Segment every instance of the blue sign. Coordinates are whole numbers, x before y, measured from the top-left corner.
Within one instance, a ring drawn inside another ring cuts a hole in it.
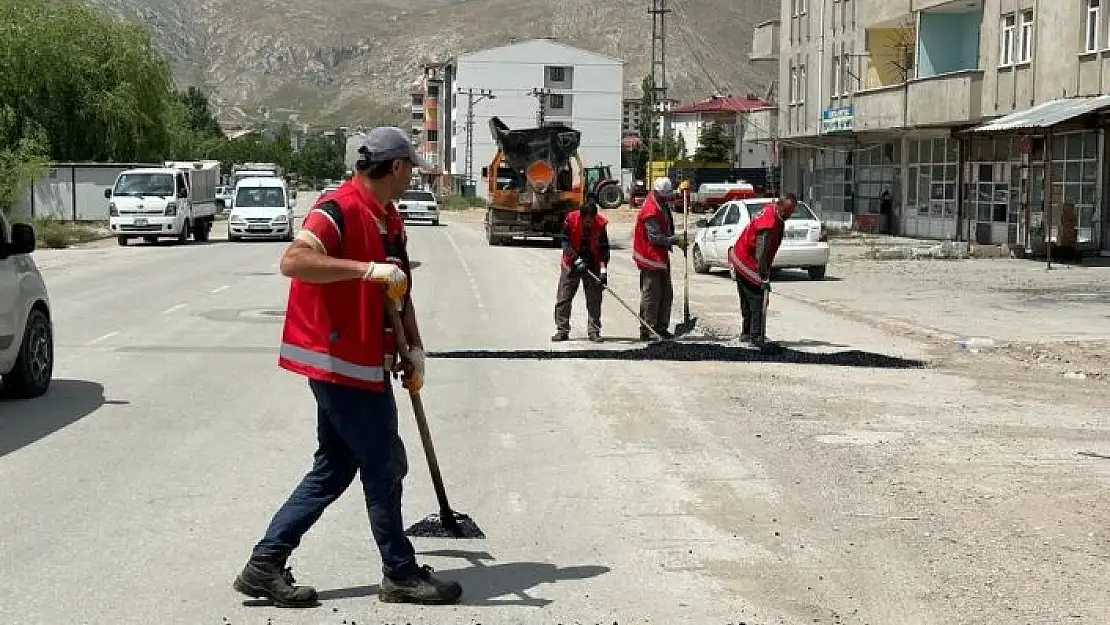
[[[821,113],[821,129],[822,133],[850,132],[854,129],[854,106],[850,105],[848,106],[835,108],[823,109]]]

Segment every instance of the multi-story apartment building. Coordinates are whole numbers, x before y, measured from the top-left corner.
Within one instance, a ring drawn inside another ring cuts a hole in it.
[[[778,63],[779,93],[775,107],[752,114],[754,125],[769,130],[757,138],[781,144],[784,189],[795,189],[832,219],[849,218],[901,234],[1027,247],[1043,242],[1045,206],[1055,224],[1060,213],[1075,209],[1079,248],[1110,250],[1110,225],[1106,203],[1107,153],[1100,113],[1110,109],[1110,98],[1099,98],[1110,84],[1110,23],[1103,0],[783,0],[780,19],[759,25],[754,32],[752,62]],[[886,205],[894,207],[889,215],[879,215]]]
[[[602,164],[619,168],[623,120],[623,61],[570,46],[548,38],[513,43],[496,48],[468,53],[426,68],[416,91],[421,93],[419,106],[414,93],[413,108],[414,134],[419,126],[424,154],[434,154],[443,171],[443,182],[458,188],[470,177],[479,196],[485,196],[480,170],[489,163],[497,149],[488,125],[491,117],[498,116],[511,128],[535,127],[541,113],[545,124],[562,123],[581,131],[580,156],[586,165]],[[473,141],[466,140],[470,121],[473,125]],[[434,114],[430,114],[429,102],[434,89]]]
[[[770,104],[750,93],[747,97],[717,96],[673,107],[668,114],[668,122],[674,134],[681,137],[688,159],[693,157],[699,145],[701,132],[708,124],[715,123],[722,125],[725,136],[732,140],[730,166],[738,168],[761,168],[770,166],[771,146],[764,142],[755,142],[747,140],[747,133],[750,127],[749,116],[751,112],[766,109]]]

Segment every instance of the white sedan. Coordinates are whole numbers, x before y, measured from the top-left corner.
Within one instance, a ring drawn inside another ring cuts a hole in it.
[[[721,206],[710,219],[699,219],[692,246],[693,267],[696,273],[708,273],[715,268],[728,269],[732,278],[737,279],[728,262],[729,252],[746,226],[767,205],[776,199],[759,198],[731,201]],[[825,226],[809,204],[799,201],[792,216],[787,220],[782,243],[772,264],[775,269],[797,268],[806,270],[812,280],[824,279],[830,253]]]

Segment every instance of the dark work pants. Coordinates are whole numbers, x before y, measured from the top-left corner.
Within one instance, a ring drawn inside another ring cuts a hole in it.
[[[408,469],[404,444],[398,433],[397,410],[391,387],[387,385],[385,392],[375,392],[341,385],[310,380],[309,384],[318,404],[318,445],[313,466],[273,518],[264,537],[254,548],[253,555],[258,558],[285,558],[298,546],[302,538],[330,505],[342,495],[358,473],[361,479],[372,533],[382,558],[384,575],[402,578],[417,569],[414,548],[404,533],[402,517],[402,481]]]
[[[640,315],[643,320],[658,332],[663,332],[668,330],[670,322],[673,299],[673,286],[671,274],[669,270],[652,271],[640,269],[640,286],[641,292]],[[641,328],[641,333],[647,331]]]
[[[592,334],[601,332],[601,316],[604,287],[590,276],[585,274],[574,274],[567,267],[562,267],[557,290],[554,314],[556,330],[565,333],[569,332],[573,301],[577,294],[580,282],[585,293],[586,306],[588,317],[588,332]],[[599,275],[599,270],[590,269],[594,275]]]
[[[742,335],[749,337],[754,341],[763,341],[766,337],[766,322],[764,306],[764,293],[760,287],[749,283],[741,278],[736,279],[742,317],[742,325],[741,329]]]

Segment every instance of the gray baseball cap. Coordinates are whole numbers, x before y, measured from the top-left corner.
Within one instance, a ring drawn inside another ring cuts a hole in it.
[[[434,168],[416,152],[407,133],[398,127],[383,126],[374,128],[365,135],[361,144],[358,149],[359,153],[365,155],[372,162],[380,162],[393,159],[408,159],[417,167],[423,170],[430,170]]]

